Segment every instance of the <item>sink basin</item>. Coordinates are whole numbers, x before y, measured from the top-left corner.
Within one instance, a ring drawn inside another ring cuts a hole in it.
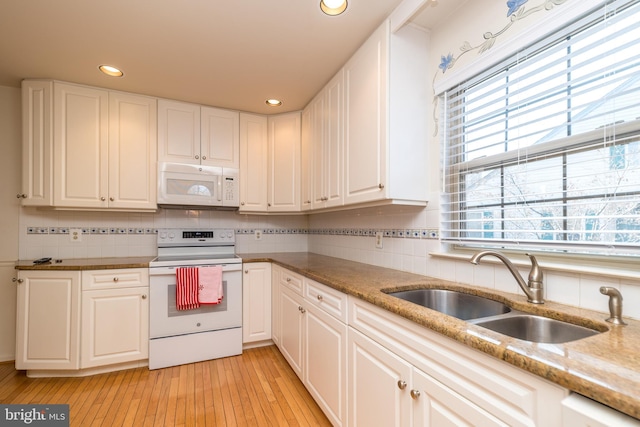
[[[455,291],[438,289],[419,289],[389,293],[389,295],[429,308],[462,320],[466,320],[494,316],[511,312],[510,308],[502,303],[482,297]]]
[[[584,327],[548,318],[533,315],[523,314],[521,315],[511,315],[500,318],[476,322],[475,324],[502,334],[523,340],[538,343],[564,343],[584,338],[598,334],[601,332]]]

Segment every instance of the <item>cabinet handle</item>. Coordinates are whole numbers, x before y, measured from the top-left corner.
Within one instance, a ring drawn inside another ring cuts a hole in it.
[[[267,206],[270,207],[271,207],[271,203],[268,203]]]
[[[100,199],[101,201],[105,201],[107,199],[105,197],[101,197]]]
[[[24,280],[20,278],[12,278],[12,282],[20,284],[24,282]]]
[[[317,300],[321,302],[322,300],[323,302],[323,296],[319,294],[317,296]]]
[[[413,399],[417,399],[419,398],[421,393],[420,392],[419,390],[414,389],[412,390],[411,390],[410,394]]]
[[[20,193],[19,195],[18,193],[16,197],[19,199],[22,198],[27,198],[27,195],[25,194]]]
[[[248,270],[246,268],[244,271],[245,274],[248,274]]]
[[[243,201],[240,203],[243,207],[245,204],[245,202]]]
[[[299,311],[303,314],[307,311],[301,306],[299,306]]]
[[[145,294],[144,293],[141,297],[143,300],[147,298],[147,295]]]
[[[384,189],[384,184],[380,183],[378,187],[380,188],[378,189]]]
[[[118,280],[118,277],[114,277],[113,280],[114,282],[118,282],[119,278]]]
[[[286,282],[291,282],[291,278],[289,277],[287,277],[286,280]]]
[[[113,202],[115,199],[112,197],[110,197],[109,200]]]
[[[202,156],[202,160],[206,160],[206,156]]]
[[[195,155],[195,159],[199,159],[199,156],[197,155]]]
[[[406,382],[402,380],[398,380],[397,385],[399,389],[403,390],[407,387],[407,383]]]

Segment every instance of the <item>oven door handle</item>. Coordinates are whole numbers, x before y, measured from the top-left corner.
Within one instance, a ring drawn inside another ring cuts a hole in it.
[[[175,274],[177,268],[182,267],[200,267],[217,266],[214,264],[206,264],[202,265],[175,266],[169,267],[157,267],[149,266],[149,275],[160,275]],[[241,271],[242,267],[241,262],[236,264],[223,264],[222,269],[223,273],[237,271]]]

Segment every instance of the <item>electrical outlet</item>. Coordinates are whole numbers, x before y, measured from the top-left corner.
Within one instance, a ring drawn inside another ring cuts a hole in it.
[[[382,249],[383,247],[383,232],[381,231],[376,231],[375,236],[375,247],[379,249]]]
[[[69,234],[71,243],[72,242],[81,242],[82,240],[82,229],[78,229],[72,228],[73,229],[69,229]]]
[[[262,238],[262,230],[255,230],[254,232],[254,236],[255,240],[261,240]]]

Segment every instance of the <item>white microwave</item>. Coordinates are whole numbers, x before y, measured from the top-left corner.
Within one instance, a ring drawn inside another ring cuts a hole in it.
[[[158,205],[170,207],[225,207],[234,208],[239,206],[239,194],[238,169],[176,163],[160,162],[158,166]]]

